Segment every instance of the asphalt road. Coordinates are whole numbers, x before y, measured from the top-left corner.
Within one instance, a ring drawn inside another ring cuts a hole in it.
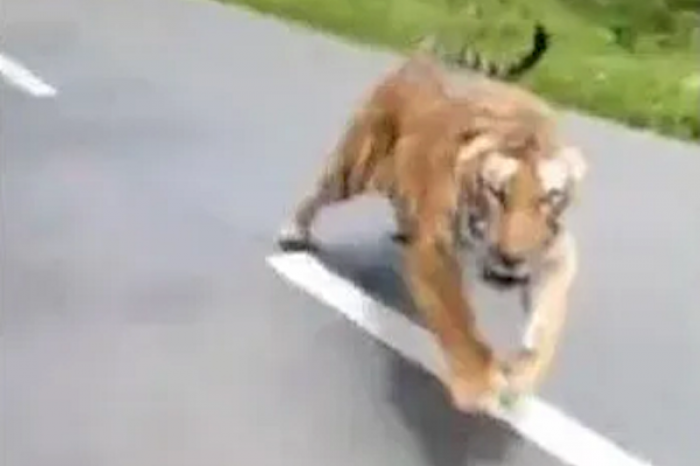
[[[54,99],[36,99],[0,82],[2,182],[1,292],[3,361],[1,423],[6,466],[187,465],[457,465],[556,466],[560,463],[502,426],[486,419],[472,419],[453,413],[436,382],[308,295],[282,281],[265,263],[276,229],[317,172],[358,97],[396,60],[204,0],[5,0],[0,53],[9,53],[60,91]],[[591,166],[584,199],[572,218],[582,246],[583,261],[570,321],[554,373],[540,394],[585,424],[659,466],[697,466],[700,457],[696,421],[700,416],[700,318],[694,293],[700,277],[700,150],[695,146],[669,141],[602,122],[568,115],[564,122],[567,133],[587,151]],[[384,206],[367,200],[325,214],[318,232],[338,267],[385,300],[398,305],[406,301],[395,273],[396,253],[386,236],[391,224]],[[513,306],[503,305],[483,315],[494,337],[504,340],[518,315]]]

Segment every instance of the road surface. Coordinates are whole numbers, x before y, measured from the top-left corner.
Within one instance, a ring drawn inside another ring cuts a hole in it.
[[[1,416],[6,466],[213,465],[298,465],[561,466],[563,462],[500,422],[453,413],[437,381],[311,295],[283,279],[267,263],[276,229],[318,172],[319,166],[364,90],[398,59],[393,56],[356,47],[243,11],[202,0],[8,0],[4,2],[1,53],[18,61],[57,90],[40,97],[0,76],[2,183],[1,299],[3,366]],[[582,269],[565,338],[554,372],[539,395],[594,431],[657,466],[697,466],[700,455],[696,423],[700,413],[700,315],[695,294],[700,276],[700,153],[698,147],[632,131],[598,120],[566,115],[565,131],[587,151],[591,166],[583,200],[572,217],[583,250]],[[397,252],[386,237],[392,224],[384,204],[365,200],[325,213],[317,230],[332,264],[371,295],[398,309],[407,303],[397,274]],[[506,297],[486,296],[480,315],[493,339],[507,344],[521,315]]]

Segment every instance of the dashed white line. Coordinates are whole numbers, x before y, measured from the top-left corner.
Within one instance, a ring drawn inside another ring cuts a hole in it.
[[[12,59],[5,55],[0,54],[0,75],[4,76],[9,83],[22,90],[36,97],[52,97],[57,94],[57,90],[42,80],[20,64],[16,60]]]
[[[320,261],[306,253],[285,253],[267,257],[268,264],[285,278],[327,305],[339,311],[358,326],[406,358],[434,375],[440,375],[445,369],[437,344],[431,334],[425,329],[413,323],[406,317],[374,300],[353,283],[329,271]],[[557,408],[535,397],[530,397],[519,401],[516,409],[509,411],[493,412],[493,416],[506,422],[517,432],[560,461],[571,466],[653,466],[649,463],[626,452],[614,443],[583,425]]]

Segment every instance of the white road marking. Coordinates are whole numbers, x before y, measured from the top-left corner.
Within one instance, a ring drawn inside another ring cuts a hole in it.
[[[57,90],[42,80],[16,61],[0,53],[0,75],[4,76],[9,83],[36,97],[52,97],[57,94]]]
[[[284,253],[267,257],[267,263],[281,275],[319,300],[340,312],[361,328],[409,360],[436,376],[440,375],[445,369],[437,344],[430,332],[412,322],[406,317],[371,298],[353,283],[331,272],[319,261],[311,255],[304,253]],[[626,452],[609,440],[584,426],[555,407],[535,397],[530,397],[520,401],[516,409],[511,411],[495,412],[493,416],[506,422],[517,432],[557,459],[570,466],[653,466],[649,463]]]

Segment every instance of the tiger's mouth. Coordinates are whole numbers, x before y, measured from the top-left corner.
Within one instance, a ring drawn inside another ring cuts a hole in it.
[[[503,289],[510,289],[521,286],[526,286],[530,281],[530,273],[523,270],[512,270],[494,266],[484,265],[482,268],[482,279],[488,284],[496,288]]]

